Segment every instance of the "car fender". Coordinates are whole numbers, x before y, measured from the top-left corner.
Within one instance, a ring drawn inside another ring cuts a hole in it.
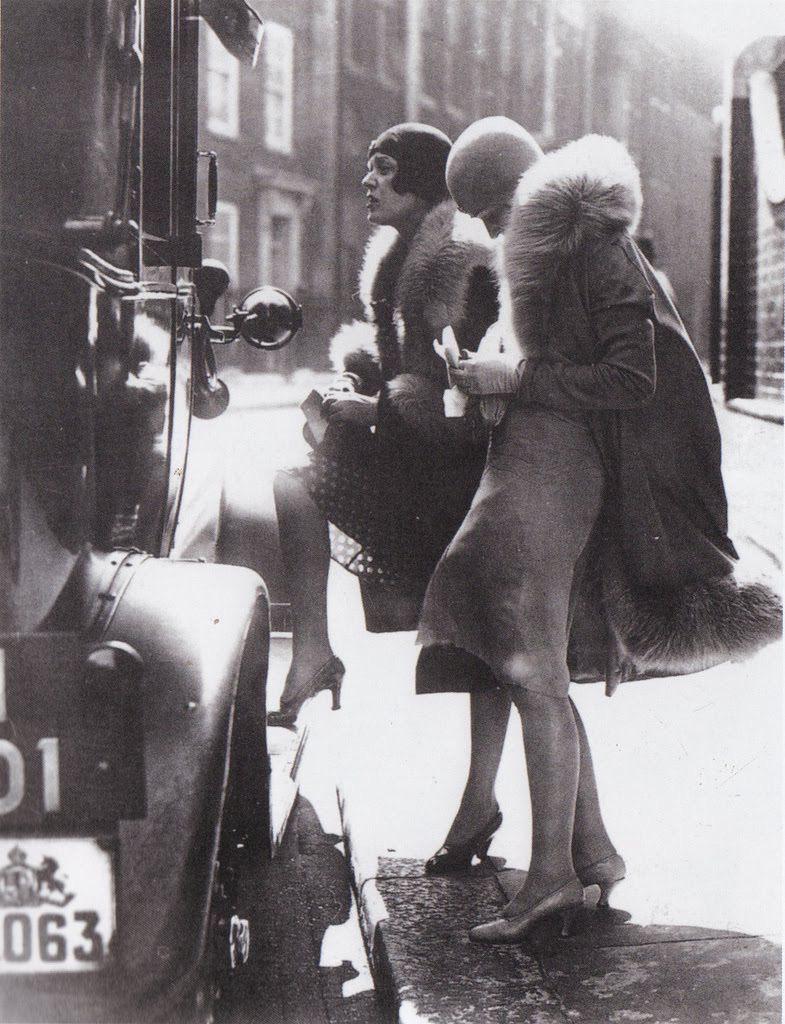
[[[145,758],[147,785],[147,817],[143,821],[122,823],[120,831],[120,880],[118,919],[123,929],[122,958],[128,973],[150,985],[157,977],[163,982],[183,974],[200,958],[205,936],[214,868],[228,786],[240,787],[240,780],[229,776],[231,743],[253,747],[239,752],[248,802],[238,801],[239,808],[247,814],[246,829],[257,825],[257,838],[266,818],[268,765],[265,741],[265,691],[269,645],[267,592],[261,579],[253,572],[236,567],[148,559],[139,568],[107,628],[104,639],[125,641],[135,647],[144,661]]]
[[[25,1019],[109,1021],[167,1020],[199,988],[208,955],[210,908],[222,834],[229,826],[257,861],[268,856],[269,829],[268,808],[269,764],[266,751],[265,692],[269,646],[269,607],[265,584],[255,572],[241,568],[141,556],[102,624],[98,641],[119,641],[133,647],[143,660],[142,691],[147,816],[119,823],[116,850],[116,941],[110,963],[101,972],[73,976],[39,975],[19,982],[27,990],[23,1000]]]

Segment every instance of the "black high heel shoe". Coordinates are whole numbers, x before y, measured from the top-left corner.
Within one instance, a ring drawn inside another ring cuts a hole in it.
[[[465,842],[449,846],[445,844],[431,857],[425,862],[425,875],[440,875],[469,869],[475,855],[481,860],[485,859],[493,836],[499,828],[502,822],[502,814],[499,810],[494,817]]]
[[[280,709],[270,711],[267,715],[267,725],[295,729],[298,715],[304,704],[323,690],[330,690],[332,694],[332,710],[340,710],[340,691],[345,672],[345,668],[340,659],[335,656],[331,656],[312,677],[303,693],[291,699],[282,700]]]

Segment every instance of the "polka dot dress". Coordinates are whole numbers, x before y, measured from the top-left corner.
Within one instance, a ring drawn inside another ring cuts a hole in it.
[[[413,550],[407,498],[390,485],[388,466],[383,465],[373,441],[373,435],[369,434],[357,445],[339,442],[352,440],[332,438],[333,443],[312,453],[308,464],[294,471],[303,481],[309,493],[330,524],[331,558],[357,576],[386,584],[400,584],[417,577],[417,552]]]

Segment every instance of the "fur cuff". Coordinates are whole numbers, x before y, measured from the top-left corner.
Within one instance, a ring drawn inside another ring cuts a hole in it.
[[[604,599],[610,625],[622,647],[625,659],[633,664],[635,676],[677,676],[700,671],[727,661],[741,661],[782,636],[782,606],[779,597],[763,583],[740,584],[731,576],[717,578],[684,588],[678,592],[654,593],[633,592],[617,573],[609,573],[603,580]]]
[[[379,391],[382,381],[375,331],[372,324],[355,320],[348,324],[343,325],[331,339],[329,354],[332,367],[337,373],[348,372],[356,374],[361,380],[360,392],[373,395]]]

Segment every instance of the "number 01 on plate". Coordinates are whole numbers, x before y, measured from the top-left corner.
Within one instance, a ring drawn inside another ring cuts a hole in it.
[[[1,837],[0,842],[0,974],[93,971],[101,968],[106,962],[115,928],[114,855],[97,840],[87,838]]]

